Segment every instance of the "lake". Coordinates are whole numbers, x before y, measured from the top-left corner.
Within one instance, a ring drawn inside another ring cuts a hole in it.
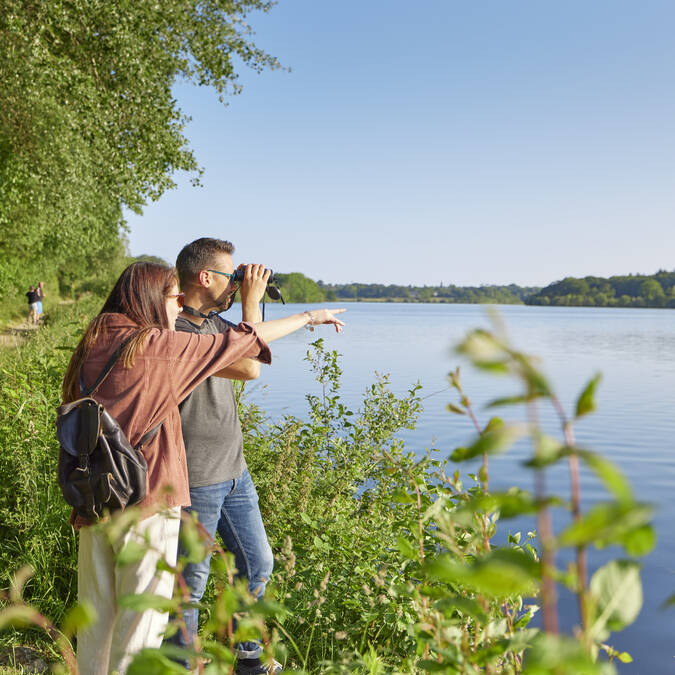
[[[636,624],[612,636],[611,645],[631,653],[635,663],[619,666],[620,673],[649,674],[675,672],[674,654],[675,608],[663,610],[659,607],[675,590],[675,530],[668,521],[675,488],[675,312],[669,310],[499,306],[498,310],[517,348],[542,358],[543,367],[568,412],[573,411],[578,394],[597,371],[604,373],[597,394],[597,412],[579,422],[575,429],[578,444],[607,455],[629,476],[638,498],[657,506],[654,520],[658,535],[657,548],[643,560],[644,607]],[[421,454],[434,447],[442,458],[472,437],[472,428],[467,417],[447,413],[445,405],[457,400],[455,391],[448,388],[447,373],[460,364],[463,384],[483,422],[496,413],[508,420],[523,419],[521,408],[504,408],[496,412],[483,410],[483,404],[499,396],[518,393],[518,384],[510,379],[477,373],[451,349],[472,328],[490,326],[485,307],[477,305],[368,303],[330,304],[326,307],[345,306],[348,310],[342,317],[347,325],[342,335],[327,327],[300,331],[272,345],[274,360],[257,382],[248,385],[249,399],[265,409],[273,420],[287,414],[306,417],[305,393],[318,391],[304,358],[309,342],[321,336],[328,347],[342,353],[342,392],[345,402],[357,410],[365,388],[375,380],[375,373],[389,373],[393,392],[402,395],[419,379],[425,408],[414,431],[400,434],[408,447]],[[490,459],[491,488],[498,489],[515,484],[533,490],[533,476],[520,464],[530,453],[527,445],[517,445],[504,456]],[[562,465],[546,474],[550,492],[568,496],[568,467]],[[586,472],[582,476],[583,506],[606,497],[603,488]],[[561,624],[568,633],[578,617],[573,597],[561,597]],[[267,320],[304,310],[305,305],[267,305]],[[559,426],[553,411],[542,405],[541,414],[546,430],[560,438]],[[617,550],[590,553],[591,573]],[[501,521],[500,534],[533,526],[530,522]],[[566,514],[557,515],[557,528],[566,523]],[[459,465],[463,475],[477,465]],[[559,555],[559,564],[569,558]]]

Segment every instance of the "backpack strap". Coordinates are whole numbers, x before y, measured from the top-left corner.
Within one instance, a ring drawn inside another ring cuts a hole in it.
[[[162,421],[152,429],[144,434],[141,438],[139,442],[135,447],[136,450],[140,450],[160,429],[164,422]]]
[[[89,388],[85,386],[81,370],[80,373],[80,389],[81,397],[84,398],[92,396],[107,377],[111,371],[126,345],[136,336],[132,335],[122,342],[112,354],[97,378],[92,387]],[[141,438],[139,442],[135,447],[136,450],[140,450],[160,429],[164,421],[162,421],[152,429],[145,433]]]
[[[136,335],[132,335],[123,341],[112,354],[97,378],[92,387],[88,388],[84,385],[84,381],[82,376],[82,372],[80,369],[80,388],[82,397],[89,397],[96,391],[109,374],[122,352],[124,348],[131,340]]]

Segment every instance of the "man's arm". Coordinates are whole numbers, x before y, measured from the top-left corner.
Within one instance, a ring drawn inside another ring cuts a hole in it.
[[[262,320],[260,308],[260,301],[264,294],[267,284],[264,267],[260,265],[247,265],[242,283],[240,288],[242,309],[242,321],[254,324],[259,324]],[[255,359],[245,358],[214,374],[214,376],[237,380],[247,381],[257,379],[260,374],[260,362]]]
[[[215,377],[221,377],[234,380],[247,381],[257,379],[260,374],[260,362],[254,359],[244,358],[214,374]]]

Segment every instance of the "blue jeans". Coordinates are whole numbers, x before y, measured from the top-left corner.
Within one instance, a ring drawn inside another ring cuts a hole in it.
[[[273,554],[267,538],[258,503],[258,496],[249,472],[246,468],[241,477],[221,483],[190,489],[191,507],[185,507],[186,512],[197,512],[199,521],[212,537],[219,533],[228,551],[234,555],[238,578],[247,578],[251,594],[257,598],[262,598],[273,568]],[[188,563],[182,575],[191,590],[190,602],[199,602],[204,594],[210,570],[210,553],[201,563]],[[169,641],[180,646],[191,646],[198,629],[198,609],[184,609],[183,614],[188,637],[187,642],[181,629]],[[237,645],[237,656],[241,659],[258,657],[263,651],[258,642],[245,642]],[[178,557],[185,553],[179,544]]]

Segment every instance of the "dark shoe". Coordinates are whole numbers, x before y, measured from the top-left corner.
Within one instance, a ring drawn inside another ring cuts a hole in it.
[[[267,666],[262,663],[260,658],[254,658],[252,659],[242,659],[237,661],[235,671],[236,675],[278,675],[282,673],[282,665],[275,660],[273,666]]]

